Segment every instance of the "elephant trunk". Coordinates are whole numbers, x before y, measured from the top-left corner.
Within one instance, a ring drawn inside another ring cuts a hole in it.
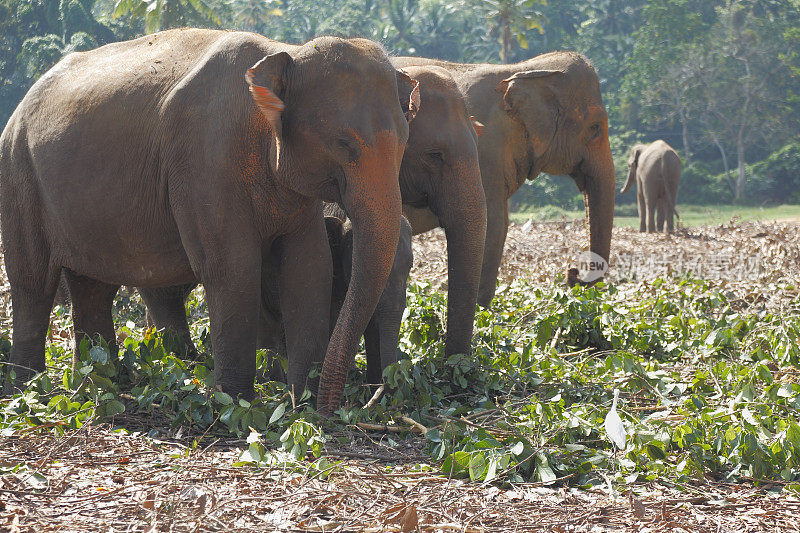
[[[615,192],[615,176],[613,160],[607,136],[603,136],[598,144],[589,154],[582,166],[584,177],[584,194],[590,234],[590,250],[608,262],[610,257],[610,251],[614,214]]]
[[[386,283],[396,252],[400,229],[401,199],[398,181],[398,173],[403,151],[394,135],[379,136],[373,145],[364,147],[360,158],[346,168],[342,199],[353,226],[352,276],[342,308],[331,336],[323,365],[317,397],[318,411],[322,414],[329,414],[339,407],[349,369],[353,363],[360,339],[367,326]]]
[[[442,202],[437,201],[433,207],[446,234],[448,258],[448,299],[447,330],[445,348],[447,354],[470,353],[476,304],[480,280],[486,234],[487,218],[486,204],[477,157],[471,162],[464,162],[454,168],[450,176],[444,178],[440,197]]]

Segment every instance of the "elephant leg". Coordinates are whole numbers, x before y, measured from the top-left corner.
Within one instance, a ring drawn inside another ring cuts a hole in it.
[[[658,199],[657,205],[657,232],[663,232],[666,220],[666,201],[663,196]]]
[[[665,201],[666,213],[666,232],[671,234],[674,230],[674,226],[675,208],[677,193],[677,187],[675,190],[671,191],[670,197]]]
[[[171,287],[143,289],[139,287],[139,292],[147,308],[148,323],[160,329],[165,328],[168,334],[176,336],[182,346],[182,351],[179,355],[184,358],[194,360],[199,359],[199,353],[193,342],[186,317],[185,302],[191,292],[198,284],[189,284]]]
[[[646,201],[647,213],[647,233],[654,233],[656,229],[655,221],[655,217],[657,205],[657,199],[653,198]]]
[[[211,339],[214,356],[214,371],[216,385],[229,394],[247,399],[252,398],[255,375],[255,358],[259,305],[261,257],[255,246],[247,248],[228,249],[228,255],[220,258],[220,262],[213,265],[205,265],[200,277],[205,287],[211,325]]]
[[[113,301],[120,286],[108,284],[77,274],[65,268],[64,273],[72,303],[72,312],[74,328],[74,340],[73,367],[75,367],[80,357],[80,346],[85,338],[93,339],[96,335],[100,335],[107,344],[110,353],[114,359],[118,352],[112,314]]]
[[[646,221],[647,211],[647,207],[643,191],[641,186],[637,187],[638,210],[640,225],[640,232],[645,233],[647,230]]]
[[[383,371],[389,365],[397,362],[397,356],[401,323],[406,306],[406,281],[408,274],[408,268],[393,269],[389,281],[382,295],[375,312],[364,333],[364,339],[367,358],[367,374],[368,382],[373,384],[382,382]],[[394,271],[399,269],[400,275]]]
[[[372,384],[381,383],[382,379],[381,350],[379,322],[374,314],[364,333],[364,340],[367,362],[367,383]]]
[[[7,232],[4,236],[4,246],[6,267],[11,288],[13,339],[8,367],[3,370],[15,372],[15,382],[8,381],[4,387],[4,394],[10,394],[39,372],[45,371],[45,343],[51,311],[58,284],[59,270],[49,266],[46,258],[38,254],[31,254],[23,259],[20,254],[10,254],[8,250],[17,249],[19,245]],[[34,263],[30,259],[41,259]]]
[[[309,216],[307,223],[296,231],[283,237],[278,248],[281,258],[279,299],[281,316],[285,334],[288,363],[288,385],[299,396],[307,385],[312,391],[316,391],[317,381],[307,382],[313,364],[324,360],[329,338],[329,323],[332,269],[331,253],[322,212],[320,208]]]
[[[477,303],[488,309],[494,296],[498,274],[503,255],[505,239],[507,235],[509,219],[507,201],[503,198],[492,198],[491,202],[487,194],[487,222],[486,237]]]

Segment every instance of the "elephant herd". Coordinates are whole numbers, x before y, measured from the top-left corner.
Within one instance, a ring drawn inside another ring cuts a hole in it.
[[[388,57],[380,45],[364,39],[317,38],[303,45],[282,44],[252,33],[181,28],[66,56],[33,85],[13,114],[0,137],[0,223],[13,309],[13,342],[10,359],[19,382],[45,369],[45,339],[56,290],[64,279],[72,304],[77,347],[83,335],[100,335],[114,346],[112,302],[121,284],[138,287],[156,325],[172,328],[190,342],[184,308],[185,296],[198,282],[204,285],[210,320],[216,386],[230,394],[250,398],[256,373],[255,352],[258,345],[278,346],[288,357],[287,383],[297,391],[308,385],[317,390],[317,410],[328,414],[337,408],[362,335],[366,338],[369,379],[380,380],[381,370],[394,360],[411,259],[410,236],[441,226],[445,230],[449,265],[446,353],[470,353],[475,304],[488,306],[493,296],[508,225],[507,199],[526,181],[542,172],[570,175],[585,196],[591,252],[609,259],[615,192],[614,168],[608,136],[608,120],[595,70],[580,54],[551,52],[514,65],[460,64],[414,57]],[[313,363],[323,363],[318,384],[307,381]],[[650,160],[645,149],[637,157],[641,168]]]

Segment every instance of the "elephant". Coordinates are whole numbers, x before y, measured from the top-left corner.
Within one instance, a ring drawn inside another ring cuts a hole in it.
[[[487,210],[486,238],[478,298],[480,306],[488,307],[493,297],[508,226],[508,200],[527,179],[534,179],[541,172],[570,175],[584,195],[589,227],[590,250],[608,261],[609,257],[613,220],[615,188],[613,160],[608,137],[608,117],[603,104],[597,73],[584,56],[572,52],[551,52],[514,64],[461,64],[432,59],[409,57],[393,58],[393,65],[404,68],[413,65],[438,65],[448,70],[466,97],[468,112],[485,126],[477,144]],[[414,228],[416,218],[406,213]]]
[[[194,29],[171,30],[66,56],[32,86],[0,135],[0,224],[12,297],[14,333],[10,358],[19,379],[45,369],[44,341],[59,275],[63,271],[69,285],[76,331],[114,341],[110,306],[118,286],[157,287],[204,283],[209,310],[216,386],[235,397],[252,398],[262,266],[271,249],[280,249],[281,278],[277,280],[286,332],[290,384],[303,390],[312,362],[323,360],[316,407],[325,416],[338,407],[352,360],[390,271],[399,238],[401,206],[398,172],[408,138],[408,126],[420,104],[416,82],[393,67],[381,46],[365,39],[318,38],[302,45],[286,45],[252,33]],[[353,222],[353,277],[331,337],[328,317],[332,269],[321,200],[344,204]],[[408,95],[402,107],[399,94]]]
[[[447,354],[470,353],[475,310],[486,226],[486,210],[477,152],[477,132],[482,127],[468,116],[463,96],[448,71],[436,66],[411,67],[402,70],[418,82],[424,101],[409,128],[409,139],[402,160],[399,177],[404,212],[409,217],[414,234],[442,225],[447,235],[449,277],[447,327],[445,346]],[[398,265],[396,259],[389,282],[397,282],[381,296],[376,316],[391,314],[392,318],[379,320],[380,342],[369,329],[365,332],[369,380],[379,379],[380,375],[369,365],[371,345],[378,342],[382,356],[396,353],[399,325],[397,310],[405,308],[405,291],[399,291],[399,279],[394,276]],[[188,292],[148,291],[139,290],[158,327],[173,329],[190,342],[183,303]],[[325,207],[326,214],[345,220],[348,214],[336,205],[330,204]],[[274,316],[265,321],[273,332],[279,329]],[[402,238],[397,253],[411,252]],[[280,345],[280,337],[270,335],[271,343]],[[404,288],[409,263],[402,278]],[[415,216],[420,211],[428,217]],[[338,253],[333,253],[334,266]],[[373,317],[371,329],[377,321]]]
[[[407,66],[402,70],[419,82],[424,98],[424,103],[410,127],[409,142],[402,161],[399,178],[404,212],[415,235],[439,226],[444,229],[447,241],[448,269],[448,296],[445,350],[447,354],[470,353],[474,319],[486,231],[486,202],[482,183],[477,149],[478,135],[483,126],[468,115],[464,96],[447,70],[436,66]]]
[[[389,276],[375,310],[364,332],[364,337],[367,360],[367,378],[369,383],[380,383],[384,369],[390,364],[396,362],[400,325],[406,305],[406,293],[407,281],[413,260],[411,241],[411,227],[403,216],[397,249]],[[332,286],[330,312],[330,325],[335,324],[343,306],[352,275],[352,260],[354,247],[352,223],[336,204],[328,204],[325,208],[325,223],[332,260]],[[185,300],[196,285],[190,285],[162,288],[139,288],[139,292],[147,308],[148,322],[157,327],[167,329],[183,341],[187,358],[195,358],[199,356],[191,336],[185,313]],[[274,280],[280,276],[280,260],[273,254],[266,259],[262,272],[262,284],[260,322],[258,333],[258,346],[286,355],[285,329],[282,323],[279,289]],[[270,376],[277,380],[285,380],[286,376],[276,365],[270,369]]]
[[[654,233],[657,227],[659,232],[673,233],[674,227],[674,217],[677,213],[675,209],[681,172],[681,160],[676,151],[663,140],[657,140],[648,145],[638,144],[632,148],[629,160],[629,170],[626,182],[620,193],[625,194],[636,182],[640,232]]]

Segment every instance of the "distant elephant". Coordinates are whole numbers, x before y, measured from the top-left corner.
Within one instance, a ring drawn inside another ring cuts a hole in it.
[[[373,314],[364,332],[364,337],[367,359],[367,378],[370,383],[380,383],[384,369],[390,364],[396,362],[400,327],[406,304],[406,293],[407,281],[413,260],[411,244],[411,226],[402,217],[400,236],[393,264],[387,282]],[[343,306],[352,276],[352,260],[354,247],[352,223],[335,204],[329,204],[326,208],[325,222],[332,259],[333,270],[330,312],[331,325],[335,324]],[[148,316],[155,326],[169,330],[181,338],[190,357],[197,356],[197,350],[192,340],[185,313],[185,300],[196,285],[192,284],[184,286],[148,289],[140,287],[139,291],[147,307]],[[258,346],[286,355],[285,329],[282,323],[279,289],[274,280],[280,276],[280,261],[270,254],[262,268],[261,316],[258,331]],[[285,380],[285,376],[275,367],[270,372],[272,379]]]
[[[534,179],[541,172],[570,175],[584,194],[589,224],[590,249],[608,261],[613,222],[615,188],[613,160],[608,138],[608,117],[603,105],[597,73],[583,56],[570,52],[552,52],[513,65],[463,64],[413,57],[394,58],[393,63],[400,68],[415,65],[438,65],[450,71],[458,86],[466,96],[468,112],[485,126],[478,142],[480,166],[487,207],[487,228],[478,303],[486,308],[492,300],[508,227],[508,200],[527,179]],[[406,213],[413,227],[415,218]]]
[[[413,233],[419,233],[440,225],[445,229],[448,245],[448,267],[449,273],[446,354],[469,353],[472,335],[486,224],[486,208],[478,161],[476,128],[482,128],[468,117],[463,96],[446,70],[435,66],[404,68],[405,72],[417,81],[424,100],[409,128],[409,139],[402,161],[399,178],[405,213],[410,214]],[[172,329],[185,338],[190,337],[182,301],[189,292],[172,293],[160,289],[156,291],[140,291],[158,326]],[[396,327],[393,320],[382,320],[380,340],[381,353],[395,353],[398,339],[397,334],[388,334],[385,328]],[[382,314],[381,309],[405,307],[405,293],[391,289],[381,297],[376,315]],[[344,220],[346,213],[329,204],[325,212]],[[367,330],[364,341],[369,345],[374,337]],[[424,210],[428,219],[413,215]],[[380,375],[368,370],[371,379]],[[401,238],[399,254],[405,245]],[[390,281],[396,276],[393,269]]]
[[[69,285],[76,331],[115,339],[110,306],[118,286],[159,287],[203,282],[211,322],[216,384],[229,394],[252,397],[263,255],[279,242],[282,276],[278,280],[289,355],[289,383],[302,391],[312,363],[324,359],[316,405],[323,414],[338,408],[348,371],[391,268],[399,237],[401,206],[398,173],[408,135],[408,123],[420,104],[415,82],[392,66],[380,45],[363,39],[318,38],[304,45],[285,45],[251,33],[182,28],[67,56],[35,83],[9,120],[0,139],[0,217],[7,272],[11,284],[14,336],[10,359],[20,380],[45,369],[44,342],[59,275],[63,269]],[[320,199],[342,203],[353,220],[353,277],[332,337],[328,317],[332,267]],[[407,94],[405,110],[399,103],[398,94]]]
[[[620,194],[625,194],[633,185],[635,180],[637,187],[638,212],[640,221],[640,232],[655,232],[656,228],[661,232],[672,233],[674,229],[674,218],[681,171],[681,161],[676,151],[663,140],[658,140],[648,145],[638,144],[632,148],[629,160],[629,169],[628,178]]]

